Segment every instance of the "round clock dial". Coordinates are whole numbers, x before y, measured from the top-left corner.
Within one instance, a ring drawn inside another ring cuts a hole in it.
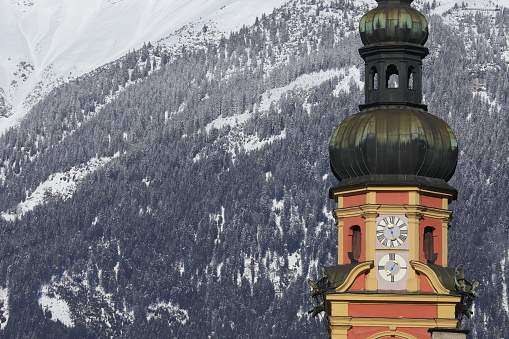
[[[393,248],[402,245],[406,240],[408,236],[408,230],[407,226],[403,220],[398,217],[394,216],[388,216],[381,220],[378,224],[376,228],[376,235],[379,242],[383,245],[387,247]]]
[[[392,253],[388,253],[381,258],[378,264],[378,270],[381,277],[385,280],[389,282],[396,282],[404,278],[406,274],[407,270],[407,264],[404,258],[398,254]]]

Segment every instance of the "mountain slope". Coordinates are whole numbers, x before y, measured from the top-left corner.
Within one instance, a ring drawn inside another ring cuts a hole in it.
[[[35,106],[19,127],[0,136],[0,241],[0,325],[6,337],[47,336],[66,338],[107,337],[266,337],[317,338],[327,335],[323,319],[308,319],[307,279],[320,277],[321,266],[335,263],[337,237],[330,212],[333,208],[326,191],[335,183],[328,166],[327,144],[333,129],[341,120],[357,111],[362,99],[362,61],[355,50],[361,45],[355,27],[365,8],[344,0],[321,3],[311,0],[292,2],[226,38],[199,49],[187,49],[173,59],[156,47],[145,47],[52,91],[45,100]],[[506,154],[508,68],[505,59],[509,14],[505,8],[492,16],[457,8],[449,13],[431,16],[430,56],[425,61],[425,99],[431,111],[446,120],[456,133],[461,146],[460,162],[452,184],[460,190],[451,229],[451,265],[464,264],[469,277],[482,280],[482,296],[477,302],[473,321],[463,324],[472,328],[474,338],[492,334],[503,339],[509,333],[505,273],[507,254],[507,202],[509,160]]]

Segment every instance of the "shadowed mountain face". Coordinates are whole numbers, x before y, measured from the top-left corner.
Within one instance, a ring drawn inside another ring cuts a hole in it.
[[[328,198],[328,188],[338,183],[329,169],[328,142],[337,123],[358,111],[357,105],[363,102],[361,63],[357,50],[362,44],[356,30],[359,18],[366,10],[341,0],[319,5],[311,1],[295,1],[218,42],[171,55],[158,46],[147,46],[51,92],[43,101],[35,106],[19,127],[0,136],[0,327],[5,337],[50,337],[69,338],[254,337],[321,338],[327,335],[323,320],[308,318],[308,278],[318,279],[322,265],[335,264],[337,236],[330,212],[333,207]],[[489,335],[500,339],[509,335],[505,266],[509,259],[507,198],[509,165],[506,136],[509,78],[506,62],[509,13],[506,9],[488,14],[459,8],[443,16],[430,16],[429,55],[425,61],[424,96],[430,112],[444,119],[455,132],[459,146],[459,165],[450,183],[460,191],[451,226],[450,252],[451,266],[462,264],[472,277],[481,281],[481,297],[476,300],[474,320],[464,321],[474,338]]]

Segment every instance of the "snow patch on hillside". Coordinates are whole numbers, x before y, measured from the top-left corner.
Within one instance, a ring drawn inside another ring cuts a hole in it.
[[[509,317],[509,299],[508,286],[509,280],[508,282],[506,278],[506,274],[502,274],[502,279],[503,283],[501,284],[502,286],[502,296],[501,300],[503,309]],[[500,263],[500,271],[502,272],[506,272],[505,267],[506,269],[506,266],[509,261],[509,250],[506,254],[506,257],[502,258],[501,262]],[[495,281],[497,280],[492,280]]]
[[[281,238],[283,235],[283,229],[281,225],[281,221],[282,215],[284,208],[284,200],[281,200],[273,199],[272,203],[271,212],[274,214],[276,226],[279,231]]]
[[[303,273],[302,259],[301,257],[300,250],[298,250],[288,256],[288,269],[294,272],[295,276],[301,276]]]
[[[84,263],[82,271],[75,269],[65,271],[59,275],[52,276],[51,280],[42,284],[39,290],[38,302],[47,317],[54,321],[58,321],[69,327],[73,327],[75,322],[83,323],[103,329],[106,337],[119,337],[118,329],[133,323],[135,319],[132,307],[128,305],[125,299],[121,299],[112,293],[105,290],[107,278],[108,290],[115,291],[118,283],[118,271],[119,267],[118,260],[113,270],[107,270],[99,266],[94,258],[105,252],[111,253],[111,247],[115,248],[119,259],[121,255],[118,241],[102,241],[94,246],[89,246],[90,252],[89,261]]]
[[[227,127],[236,127],[244,124],[251,118],[252,114],[248,112],[228,117],[220,116],[210,123],[204,128],[208,134],[213,129],[221,129]]]
[[[263,265],[265,266],[268,273],[268,277],[272,284],[273,285],[276,297],[282,297],[284,288],[282,281],[284,278],[280,268],[284,267],[285,258],[279,255],[278,255],[277,251],[267,251],[266,255],[262,260]]]
[[[250,135],[245,138],[243,143],[239,146],[243,149],[247,152],[258,150],[262,148],[267,145],[271,144],[277,140],[281,140],[286,138],[286,129],[282,131],[279,135],[274,135],[266,139],[261,139],[256,135]]]
[[[352,80],[359,88],[363,88],[363,84],[360,80],[360,71],[357,67],[353,66],[348,68],[334,69],[306,74],[300,76],[286,86],[272,89],[262,94],[258,110],[261,112],[268,112],[271,106],[280,101],[283,95],[289,92],[302,91],[307,91],[335,77],[339,77],[340,81],[335,90],[336,96],[339,91],[343,91],[349,93]]]
[[[209,219],[211,223],[215,224],[215,225],[217,229],[217,236],[215,240],[215,244],[219,244],[221,242],[220,237],[223,232],[224,228],[225,220],[225,210],[224,206],[221,206],[221,212],[217,214],[209,214]]]
[[[361,79],[361,70],[354,66],[349,67],[351,68],[343,68],[339,70],[339,76],[341,80],[336,87],[333,93],[337,97],[341,92],[346,93],[350,93],[352,86],[356,86],[360,90],[364,88],[364,83]]]
[[[146,317],[147,321],[154,319],[159,319],[167,315],[169,318],[168,323],[170,326],[172,325],[170,319],[183,325],[185,325],[189,320],[188,311],[172,304],[171,302],[158,301],[158,302],[152,304],[147,307]]]
[[[8,288],[1,288],[0,286],[0,330],[3,330],[7,326],[9,318],[9,292]]]
[[[71,198],[75,191],[79,182],[80,182],[89,174],[102,167],[112,160],[111,156],[101,158],[93,158],[86,163],[73,167],[68,172],[58,172],[50,175],[46,181],[42,183],[22,202],[17,205],[15,213],[2,212],[1,216],[8,221],[14,221],[17,217],[21,217],[26,213],[32,210],[36,207],[43,204],[49,200],[58,198],[64,200]]]
[[[46,318],[56,322],[60,322],[67,327],[74,327],[74,323],[70,309],[68,303],[60,297],[60,295],[51,290],[51,284],[42,284],[40,291],[40,296],[38,300],[39,305],[43,308]]]

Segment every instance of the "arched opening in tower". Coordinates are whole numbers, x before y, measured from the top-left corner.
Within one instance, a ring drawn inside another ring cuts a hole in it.
[[[399,73],[397,67],[393,64],[392,64],[387,67],[386,76],[386,87],[389,88],[399,88]]]

